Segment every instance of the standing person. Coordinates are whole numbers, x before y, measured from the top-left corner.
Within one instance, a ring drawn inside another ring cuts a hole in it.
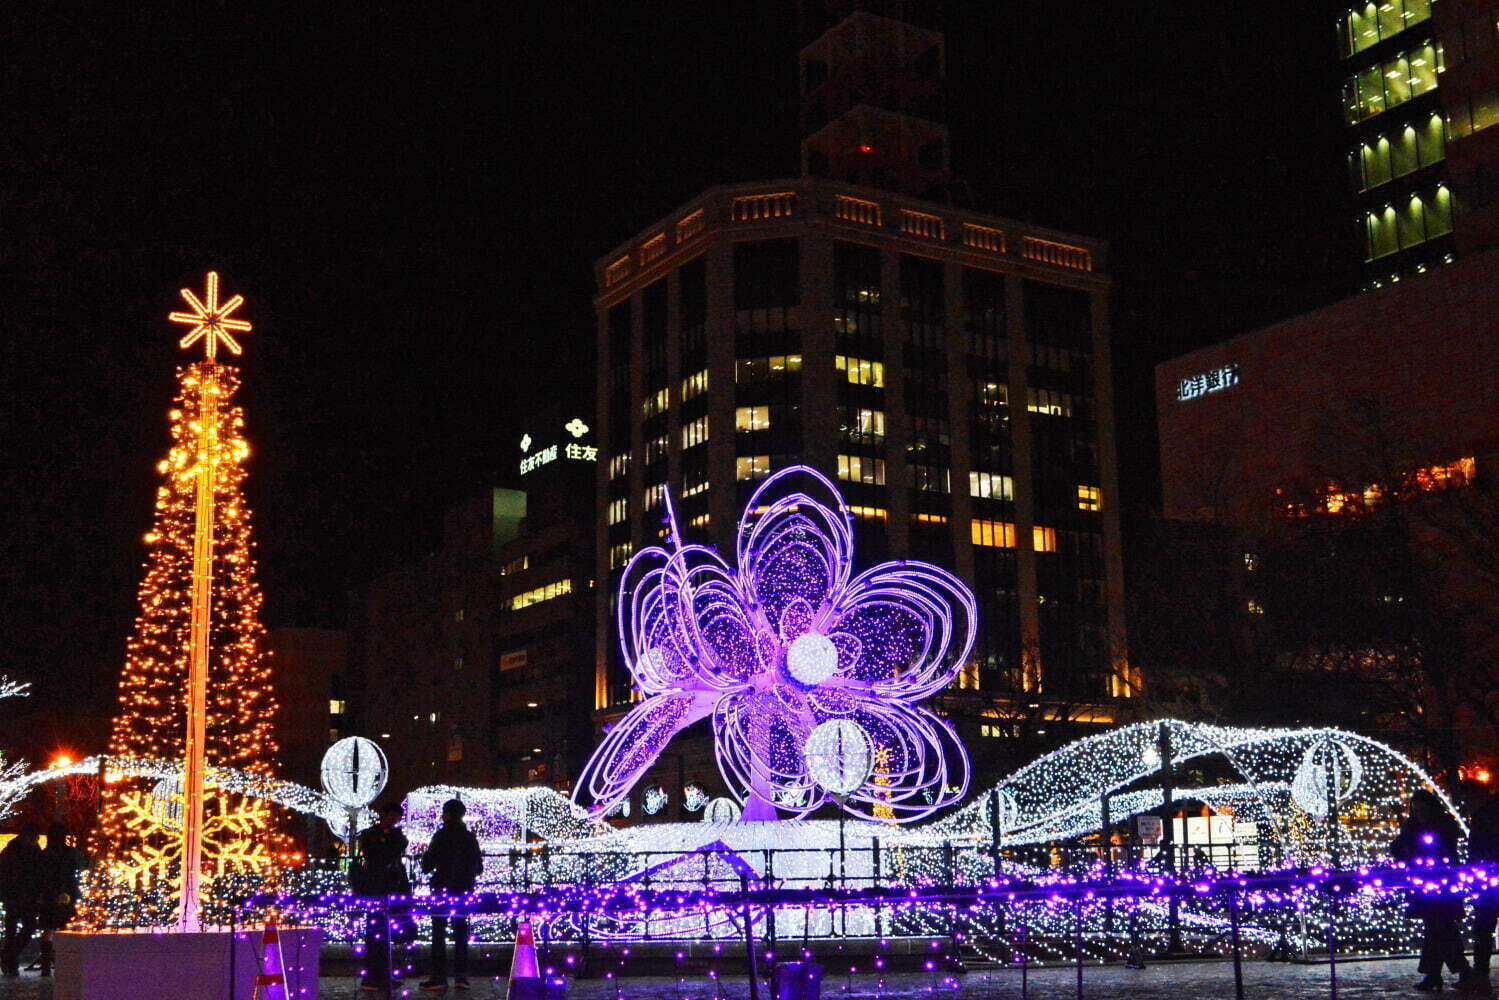
[[[410,894],[411,884],[403,861],[409,841],[397,827],[404,813],[400,803],[388,802],[379,809],[379,823],[360,834],[357,840],[357,856],[350,869],[350,885],[354,893],[364,898],[385,900],[394,895]],[[378,992],[388,989],[391,980],[390,957],[391,916],[388,910],[368,913],[364,936],[365,972],[360,989],[366,992]]]
[[[1489,788],[1476,782],[1466,782],[1463,787],[1469,812],[1470,831],[1468,843],[1468,862],[1499,868],[1499,795],[1493,794]],[[1495,931],[1499,921],[1499,889],[1490,889],[1479,893],[1475,901],[1473,917],[1473,976],[1468,982],[1459,986],[1459,992],[1492,996],[1490,977],[1491,958],[1495,947]]]
[[[1461,896],[1416,894],[1409,902],[1408,914],[1423,921],[1423,935],[1418,970],[1423,977],[1414,987],[1421,992],[1439,992],[1443,986],[1441,972],[1443,964],[1459,976],[1458,987],[1464,989],[1473,975],[1462,948],[1460,929],[1464,907]],[[1408,818],[1390,849],[1391,855],[1400,861],[1428,861],[1439,865],[1457,863],[1461,830],[1436,795],[1423,787],[1412,793]]]
[[[47,830],[47,845],[40,853],[37,902],[38,923],[42,931],[40,968],[41,976],[51,976],[54,960],[53,936],[56,931],[65,928],[75,914],[80,893],[79,873],[88,866],[87,856],[78,848],[69,843],[69,831],[64,824],[55,821]]]
[[[37,916],[38,874],[41,856],[36,829],[27,826],[0,853],[0,903],[5,909],[3,943],[0,947],[0,973],[10,978],[20,975],[19,958],[35,932]]]
[[[472,891],[482,870],[482,856],[476,837],[462,821],[467,809],[459,799],[452,799],[443,804],[442,822],[421,860],[422,871],[429,874],[432,892],[453,896],[463,895]],[[449,922],[448,915],[433,913],[432,918],[432,975],[421,987],[430,991],[446,990],[446,934]],[[468,916],[455,914],[451,919],[454,938],[454,987],[463,990],[468,990],[467,968],[469,937]]]

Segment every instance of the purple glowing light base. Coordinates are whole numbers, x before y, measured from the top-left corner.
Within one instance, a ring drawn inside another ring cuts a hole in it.
[[[711,717],[720,774],[744,807],[743,820],[807,815],[831,799],[855,817],[909,822],[952,804],[967,791],[969,766],[966,751],[948,724],[918,704],[950,683],[972,650],[977,610],[971,590],[946,570],[918,561],[888,562],[854,577],[852,517],[833,483],[809,467],[795,466],[771,475],[751,497],[739,526],[735,567],[710,548],[682,543],[669,495],[665,499],[668,545],[644,549],[631,560],[621,578],[618,603],[621,647],[641,700],[603,739],[574,788],[574,802],[595,817],[621,802],[677,732],[699,720]]]

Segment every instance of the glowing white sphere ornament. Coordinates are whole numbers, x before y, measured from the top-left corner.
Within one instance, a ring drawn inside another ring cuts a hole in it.
[[[741,808],[737,802],[727,797],[719,797],[710,801],[704,808],[703,822],[717,824],[733,823],[739,821],[741,814]]]
[[[1318,820],[1324,819],[1340,803],[1351,797],[1361,784],[1363,768],[1356,750],[1345,741],[1330,737],[1319,740],[1307,748],[1292,778],[1291,785],[1291,799],[1307,814]]]
[[[181,777],[163,777],[153,787],[150,794],[150,807],[153,817],[166,828],[180,831],[183,820],[183,782]]]
[[[838,664],[838,649],[829,637],[815,632],[808,632],[793,640],[786,653],[786,668],[791,677],[800,683],[809,686],[821,684],[836,672]]]
[[[321,764],[321,778],[324,789],[329,796],[345,808],[356,809],[366,806],[384,789],[388,775],[388,764],[385,756],[376,743],[366,738],[357,736],[340,739],[326,751]]]
[[[834,719],[822,723],[813,729],[804,748],[804,755],[809,776],[821,787],[837,795],[845,795],[855,791],[864,785],[873,769],[874,749],[872,740],[859,724],[849,719]]]

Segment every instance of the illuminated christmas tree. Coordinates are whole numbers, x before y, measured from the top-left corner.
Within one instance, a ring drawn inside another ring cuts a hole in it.
[[[237,370],[216,360],[218,346],[241,353],[232,332],[251,328],[231,315],[243,301],[239,295],[219,305],[217,273],[209,272],[203,301],[186,288],[181,292],[193,312],[170,314],[171,321],[193,324],[180,346],[204,345],[205,358],[177,369],[179,388],[171,410],[171,447],[158,469],[160,477],[137,618],[129,640],[109,749],[110,757],[183,761],[183,779],[151,782],[106,776],[102,815],[95,843],[98,875],[96,920],[108,921],[108,909],[128,904],[132,921],[196,928],[202,903],[221,877],[263,871],[283,845],[268,804],[214,787],[214,768],[230,768],[267,778],[274,778],[276,705],[260,617],[262,595],[255,578],[250,514],[241,491],[249,449],[243,434],[243,413],[233,399],[240,382]]]

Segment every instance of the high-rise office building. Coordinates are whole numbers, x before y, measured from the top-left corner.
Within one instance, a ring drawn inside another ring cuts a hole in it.
[[[855,517],[860,561],[919,557],[950,568],[974,586],[981,610],[978,644],[958,684],[1028,701],[1040,696],[1104,701],[1127,692],[1109,336],[1109,281],[1100,242],[954,207],[940,200],[948,185],[946,131],[938,122],[944,54],[941,33],[856,9],[802,49],[803,177],[712,188],[619,246],[598,264],[598,633],[596,705],[606,718],[628,702],[631,690],[615,636],[615,582],[630,556],[662,536],[663,493],[670,488],[685,536],[732,552],[740,509],[760,480],[778,467],[805,462],[837,480]]]
[[[1355,5],[1338,19],[1337,38],[1344,65],[1343,106],[1350,141],[1349,170],[1358,205],[1368,283],[1375,288],[1403,274],[1422,271],[1464,253],[1492,245],[1499,234],[1499,209],[1494,206],[1499,178],[1499,133],[1484,131],[1499,121],[1499,5],[1489,0],[1383,0]]]

